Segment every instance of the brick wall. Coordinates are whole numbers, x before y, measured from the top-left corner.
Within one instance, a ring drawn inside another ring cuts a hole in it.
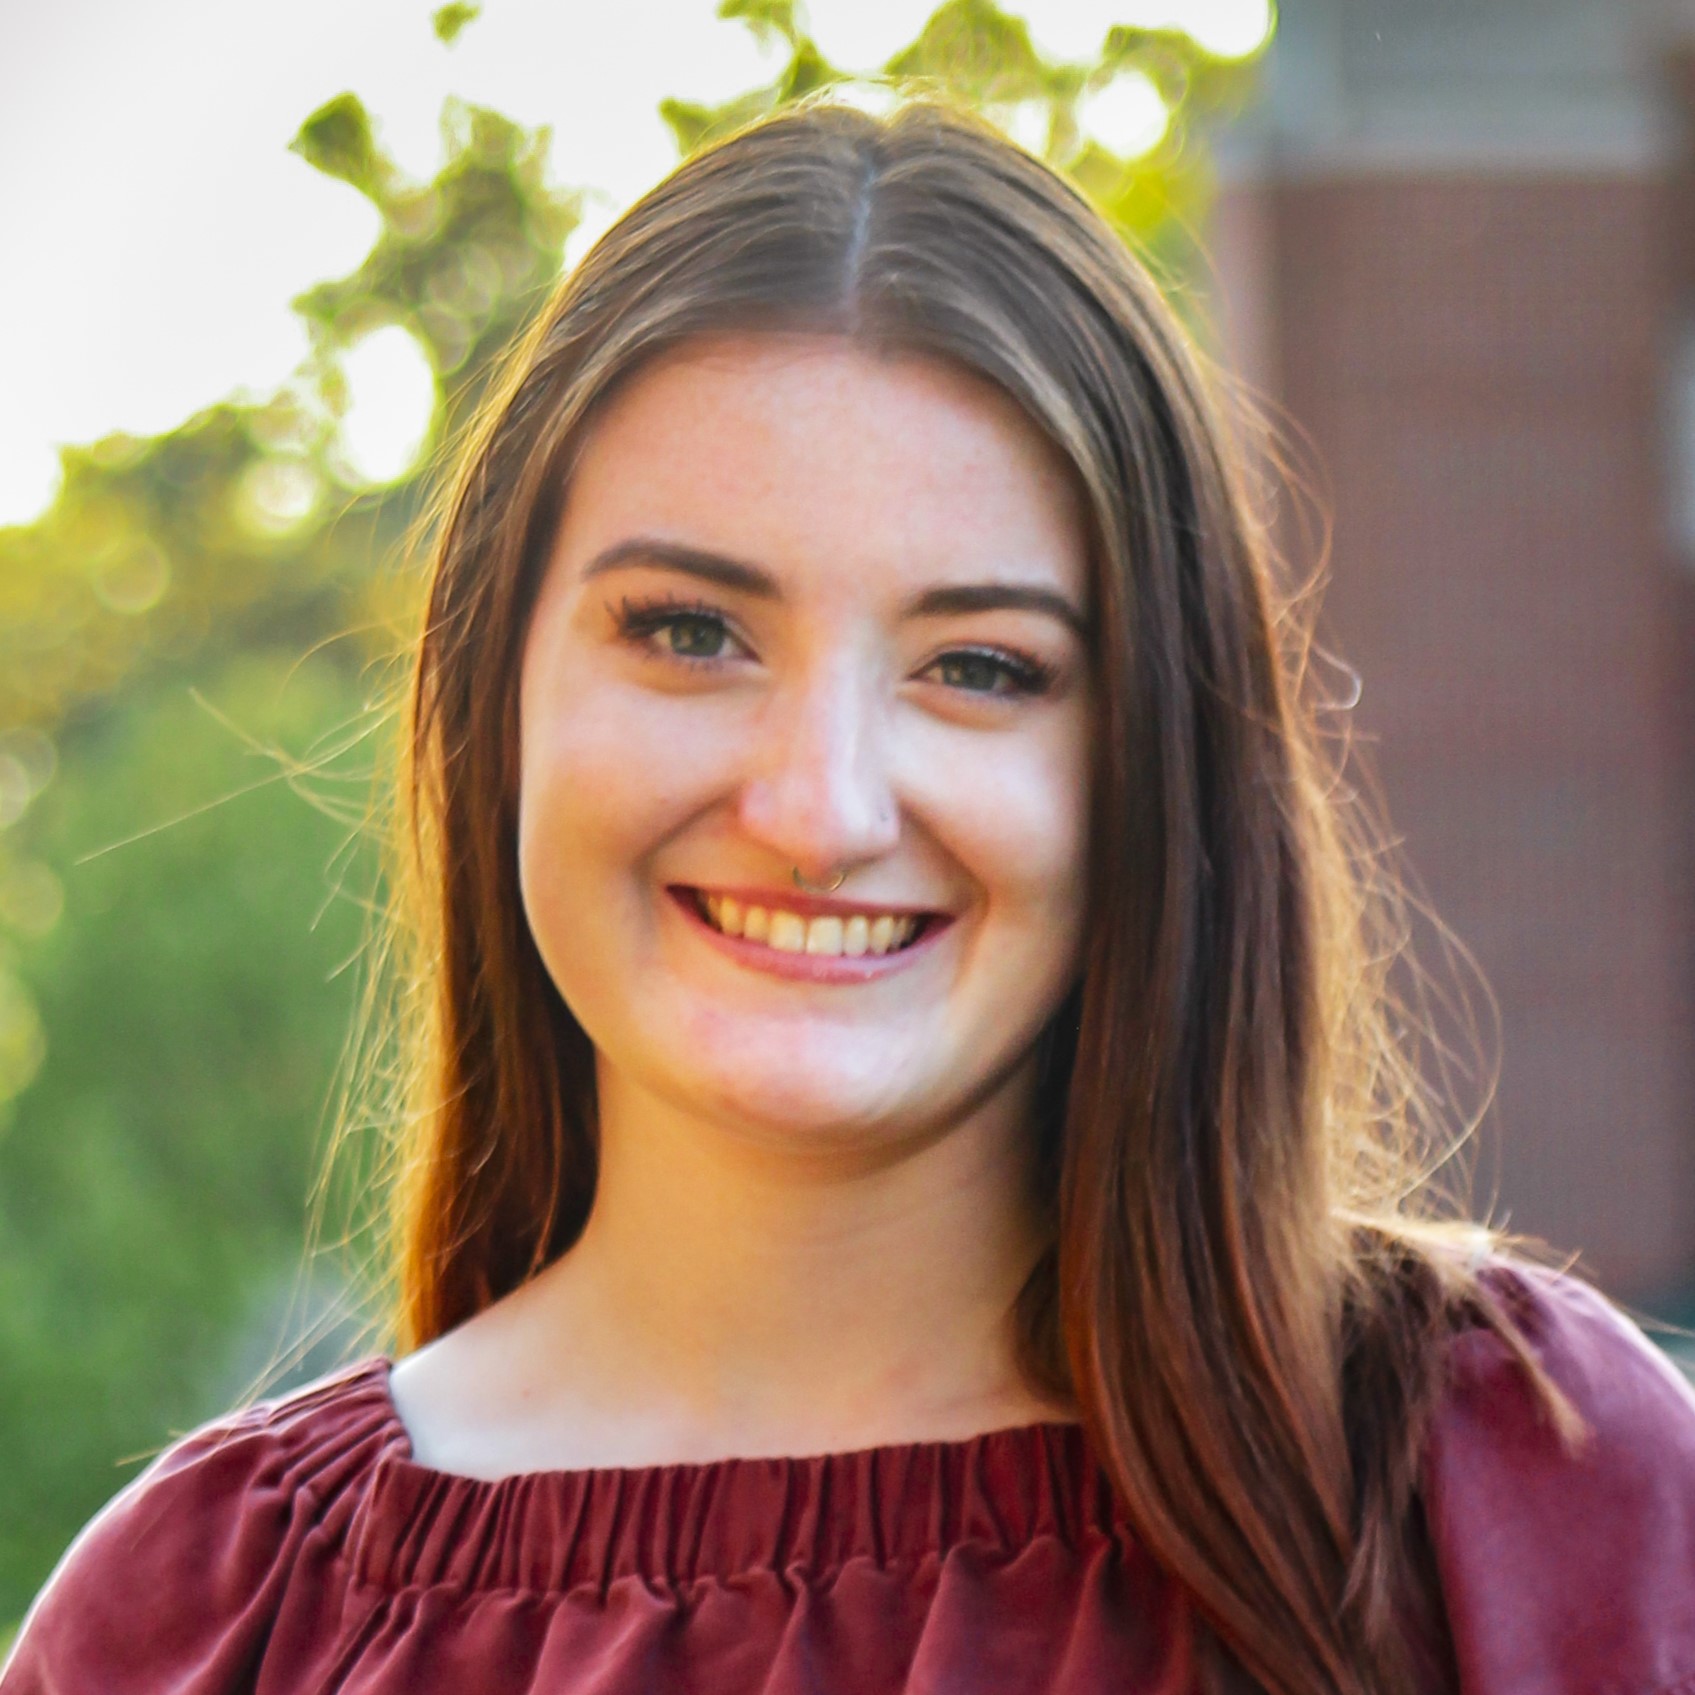
[[[1220,204],[1214,248],[1232,357],[1305,431],[1326,477],[1335,526],[1328,628],[1365,680],[1355,720],[1371,738],[1393,818],[1439,913],[1474,952],[1500,1003],[1502,1070],[1495,1114],[1480,1150],[1479,1177],[1514,1226],[1578,1249],[1614,1291],[1651,1297],[1695,1278],[1695,1087],[1690,868],[1695,796],[1687,730],[1694,707],[1695,593],[1666,536],[1662,490],[1662,379],[1676,305],[1667,238],[1673,191],[1644,173],[1547,174],[1388,171],[1236,186]]]

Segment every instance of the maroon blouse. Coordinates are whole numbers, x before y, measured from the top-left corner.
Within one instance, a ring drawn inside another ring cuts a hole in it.
[[[387,1389],[387,1362],[377,1358],[204,1428],[174,1446],[90,1523],[36,1602],[0,1681],[0,1695],[481,1695],[646,1695],[941,1695],[1184,1695],[1193,1688],[1189,1610],[1131,1535],[1078,1428],[1058,1424],[819,1457],[530,1474],[489,1482],[440,1473],[416,1464]],[[1536,1416],[1517,1367],[1489,1335],[1472,1331],[1454,1343],[1452,1388],[1427,1455],[1424,1497],[1464,1695],[1695,1695],[1695,1396],[1637,1332],[1580,1283],[1499,1266],[1489,1273],[1518,1305],[1533,1345],[1594,1430],[1588,1450],[1571,1459]]]

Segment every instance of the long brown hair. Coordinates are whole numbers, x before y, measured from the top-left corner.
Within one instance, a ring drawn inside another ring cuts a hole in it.
[[[1385,989],[1396,929],[1303,683],[1311,626],[1275,566],[1204,367],[1158,290],[1115,233],[1059,176],[973,119],[920,103],[884,119],[821,103],[761,123],[689,161],[616,224],[562,284],[488,405],[443,505],[405,738],[406,933],[415,945],[402,1014],[414,1090],[398,1146],[398,1274],[403,1341],[434,1339],[515,1288],[569,1248],[587,1220],[597,1178],[591,1052],[529,936],[516,883],[517,656],[579,444],[602,398],[640,363],[698,334],[796,328],[957,362],[1011,394],[1071,464],[1092,526],[1093,661],[1098,679],[1085,972],[1043,1038],[1042,1169],[1056,1243],[1020,1303],[1028,1370],[1075,1395],[1094,1444],[1145,1544],[1193,1599],[1214,1686],[1389,1695],[1416,1687],[1418,1638],[1439,1634],[1439,1603],[1419,1538],[1416,1480],[1423,1429],[1441,1386],[1441,1338],[1461,1314],[1504,1325],[1466,1259],[1419,1210],[1404,1148],[1429,1104]]]

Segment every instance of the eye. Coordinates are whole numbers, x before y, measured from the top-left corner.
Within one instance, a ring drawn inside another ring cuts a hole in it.
[[[1005,650],[972,648],[956,650],[940,656],[926,670],[945,686],[965,693],[1002,697],[1030,696],[1045,692],[1053,680],[1053,669],[1031,656]]]
[[[692,658],[715,658],[721,654],[728,640],[728,634],[721,621],[699,614],[682,614],[668,619],[657,631],[666,647],[675,654]]]
[[[686,662],[708,663],[727,657],[738,644],[723,614],[706,604],[682,602],[670,598],[649,602],[636,602],[626,598],[621,601],[615,616],[618,635],[631,644],[662,657],[672,657]]]

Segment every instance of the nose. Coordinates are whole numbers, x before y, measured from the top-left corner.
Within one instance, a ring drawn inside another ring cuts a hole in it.
[[[807,879],[821,882],[892,850],[900,835],[899,807],[890,772],[891,738],[887,704],[875,680],[848,654],[818,664],[791,689],[776,691],[765,703],[740,796],[740,822],[744,830]]]

